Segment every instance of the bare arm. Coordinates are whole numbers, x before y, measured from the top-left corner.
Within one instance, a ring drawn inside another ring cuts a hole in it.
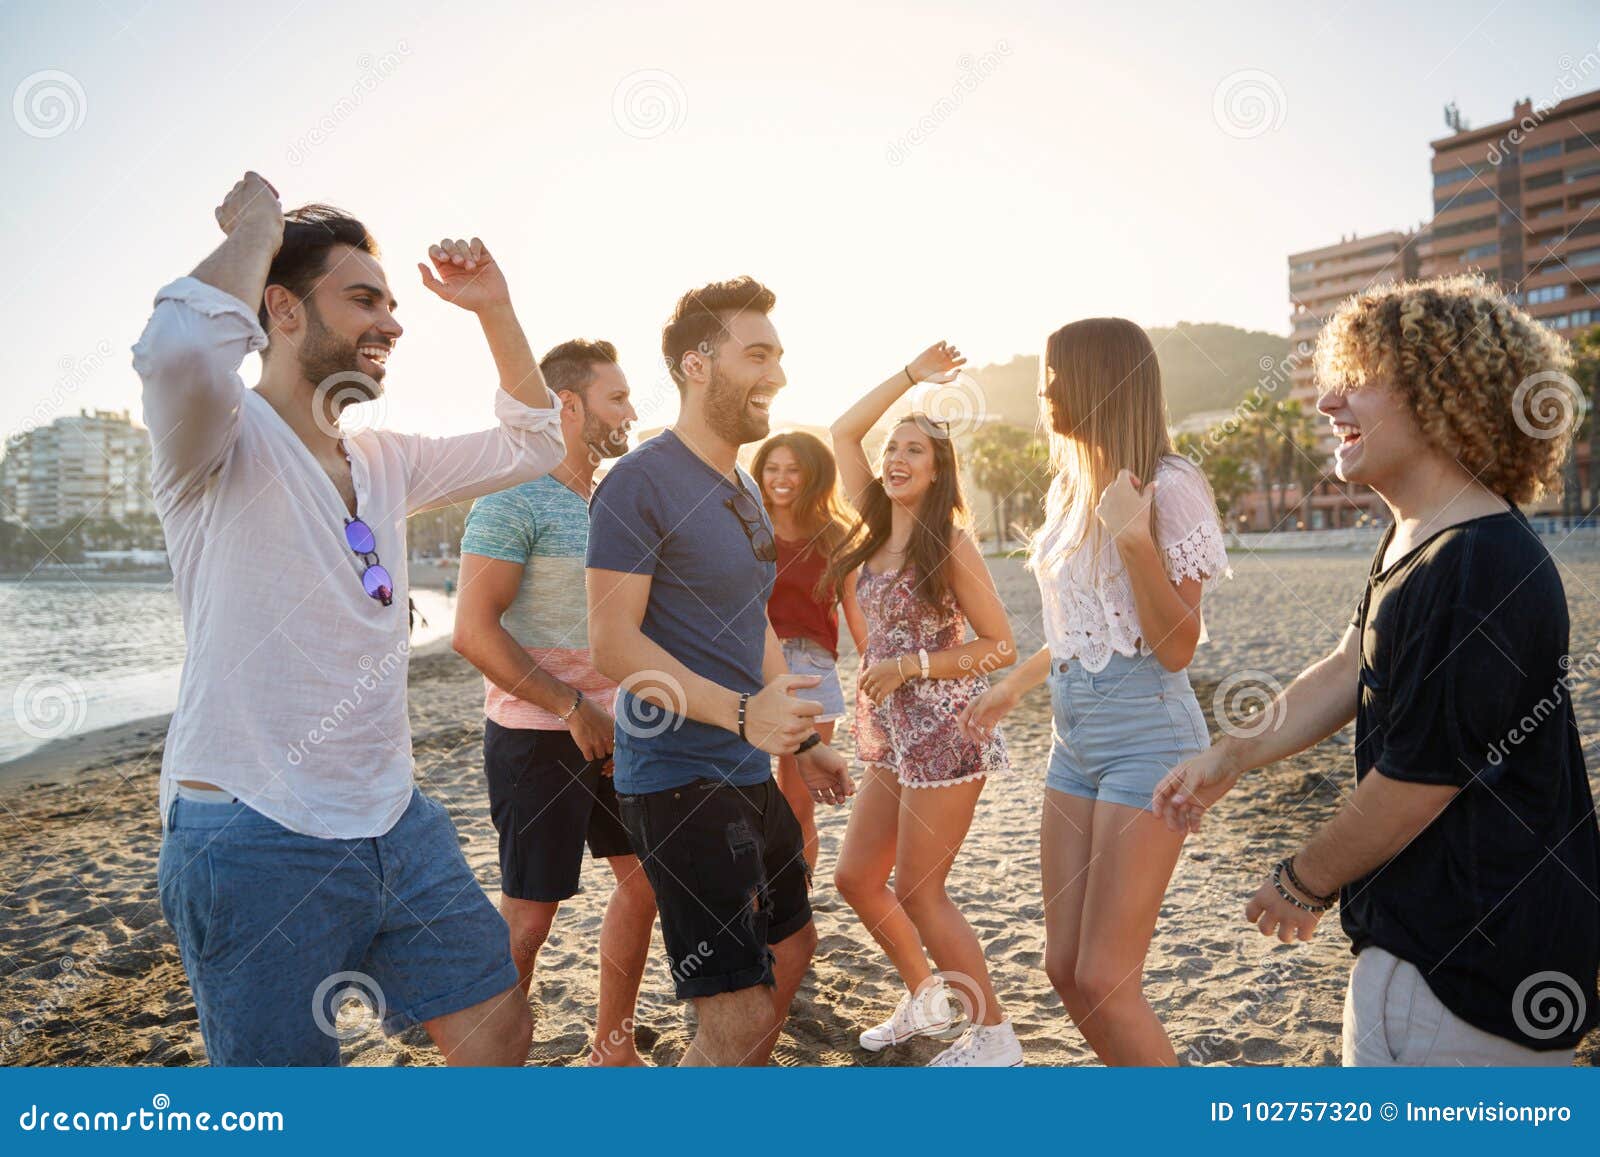
[[[740,693],[695,673],[643,633],[641,628],[650,593],[653,576],[591,568],[586,571],[591,651],[597,671],[643,698],[653,698],[668,710],[737,734]],[[793,697],[791,688],[815,685],[817,678],[781,674],[748,699],[745,732],[751,744],[772,754],[791,754],[813,729],[812,718],[821,713],[821,705]],[[770,664],[772,634],[769,625],[765,667]]]
[[[524,571],[522,564],[464,552],[460,572],[461,584],[452,647],[503,691],[566,720],[570,734],[587,760],[601,759],[610,754],[614,743],[614,721],[605,708],[591,698],[579,699],[578,690],[545,671],[501,624],[501,616],[518,594]]]
[[[1415,783],[1391,778],[1374,769],[1368,773],[1332,818],[1319,829],[1295,857],[1296,874],[1312,891],[1328,894],[1366,875],[1392,859],[1428,827],[1461,789],[1455,785]]]
[[[437,296],[475,314],[484,333],[499,376],[499,387],[523,405],[535,409],[559,408],[559,400],[548,390],[532,348],[514,311],[505,275],[479,238],[468,241],[446,239],[428,250],[435,269],[418,262],[424,285]]]
[[[845,578],[841,598],[841,604],[847,626],[858,655],[864,655],[867,644],[867,627],[865,619],[855,595],[855,589],[859,571],[854,571]]]
[[[253,310],[259,308],[271,263],[282,241],[284,222],[277,191],[259,174],[248,171],[214,213],[226,236],[223,242],[191,272],[191,276],[240,300]]]
[[[1355,792],[1292,859],[1294,874],[1305,890],[1298,889],[1292,880],[1280,877],[1279,883],[1308,903],[1333,893],[1388,863],[1433,823],[1460,790],[1456,785],[1416,783],[1393,779],[1374,769],[1362,778]],[[1284,942],[1310,940],[1322,914],[1288,904],[1270,879],[1263,883],[1246,907],[1245,917],[1265,935],[1275,935]]]
[[[1016,662],[1014,639],[1004,610],[975,539],[962,532],[955,539],[947,568],[954,594],[976,637],[960,646],[928,654],[928,676],[933,679],[959,678],[976,673],[984,675]],[[921,678],[920,655],[913,653],[882,660],[861,673],[861,687],[874,702],[881,702],[912,678]]]
[[[975,638],[959,647],[930,654],[930,678],[954,678],[973,673],[985,674],[1011,666],[1016,662],[1016,648],[1008,618],[978,544],[969,533],[957,533],[948,567],[952,590],[960,608],[973,630]]]
[[[1050,673],[1051,657],[1048,648],[1041,648],[1000,681],[968,704],[958,716],[958,724],[966,735],[975,742],[983,742],[991,735],[1000,722],[1017,704],[1026,693],[1045,682]]]
[[[501,616],[518,594],[524,571],[523,565],[466,552],[461,556],[460,585],[452,643],[454,649],[503,691],[559,716],[573,705],[576,690],[542,670],[501,623]]]
[[[1360,641],[1356,627],[1348,626],[1337,647],[1328,656],[1307,668],[1264,709],[1265,726],[1220,736],[1211,748],[1175,766],[1155,789],[1151,809],[1167,821],[1169,828],[1197,830],[1204,810],[1226,793],[1244,772],[1267,765],[1297,753],[1329,737],[1354,719],[1359,697]]]
[[[1199,641],[1201,623],[1199,610],[1203,589],[1202,581],[1191,578],[1175,584],[1167,576],[1160,546],[1146,533],[1129,541],[1118,540],[1117,547],[1128,573],[1144,644],[1164,667],[1172,671],[1182,671],[1192,660]]]
[[[1175,585],[1167,575],[1162,552],[1153,528],[1155,481],[1143,484],[1124,468],[1099,497],[1095,513],[1105,533],[1110,534],[1129,576],[1143,642],[1162,665],[1175,672],[1184,669],[1191,661],[1200,636],[1199,602],[1204,587],[1194,578]]]
[[[389,435],[402,441],[408,464],[408,513],[413,513],[496,492],[546,474],[564,455],[559,402],[548,390],[524,332],[513,310],[505,277],[480,240],[446,240],[428,250],[436,271],[418,263],[424,285],[435,295],[477,315],[497,368],[500,386],[493,404],[498,426],[453,437]]]
[[[851,503],[859,510],[874,476],[863,446],[863,441],[876,423],[887,413],[890,407],[916,383],[954,372],[966,361],[959,351],[942,342],[931,347],[870,391],[852,406],[831,425],[830,430],[841,481]]]

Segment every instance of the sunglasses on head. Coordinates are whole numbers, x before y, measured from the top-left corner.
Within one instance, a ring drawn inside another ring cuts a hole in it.
[[[351,549],[365,564],[361,579],[365,592],[371,597],[379,600],[384,607],[391,605],[393,597],[393,583],[391,575],[379,562],[376,552],[375,536],[369,527],[359,518],[346,518],[344,530],[347,543]]]
[[[762,509],[741,485],[738,496],[726,499],[724,505],[733,512],[740,522],[757,560],[764,562],[774,562],[778,558],[775,539],[764,518]]]

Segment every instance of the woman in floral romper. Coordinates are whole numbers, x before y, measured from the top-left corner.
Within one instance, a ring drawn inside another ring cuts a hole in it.
[[[924,414],[910,414],[891,428],[875,475],[861,446],[864,436],[903,393],[921,381],[949,384],[965,359],[943,342],[931,348],[864,397],[832,426],[839,473],[861,517],[828,574],[866,619],[867,642],[858,683],[855,742],[865,772],[837,864],[834,882],[899,972],[907,991],[890,1017],[860,1034],[861,1047],[874,1052],[922,1036],[948,1036],[956,1031],[956,1001],[965,1006],[967,1030],[930,1063],[943,1066],[1010,1066],[1023,1063],[1021,1046],[991,987],[979,939],[945,892],[945,879],[964,840],[986,777],[1010,770],[1003,738],[997,732],[977,742],[959,728],[959,714],[988,688],[987,674],[1015,660],[1010,627],[977,543],[968,531],[950,428]],[[844,580],[859,568],[853,587]]]

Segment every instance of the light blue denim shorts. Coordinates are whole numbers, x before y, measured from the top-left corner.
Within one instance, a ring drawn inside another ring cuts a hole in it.
[[[293,832],[243,804],[174,798],[159,857],[158,878],[162,911],[174,929],[212,1066],[338,1065],[341,1039],[371,1024],[366,1016],[341,1026],[337,1007],[351,998],[366,1005],[387,1034],[479,1004],[518,983],[506,925],[464,860],[454,824],[443,806],[415,790],[404,814],[385,835],[365,839],[324,839]]]
[[[799,675],[820,675],[822,682],[814,688],[800,689],[796,696],[821,703],[824,712],[813,721],[820,723],[839,720],[844,714],[844,699],[834,657],[829,651],[813,640],[798,637],[780,640],[789,673]]]
[[[1048,681],[1053,709],[1053,742],[1046,782],[1049,789],[1149,811],[1153,789],[1174,765],[1210,746],[1205,721],[1186,671],[1170,672],[1151,655],[1130,657],[1114,653],[1104,670],[1089,673],[1080,663],[1054,660]]]

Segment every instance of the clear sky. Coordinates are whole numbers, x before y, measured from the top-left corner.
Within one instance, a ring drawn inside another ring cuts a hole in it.
[[[823,422],[934,339],[953,339],[977,364],[1037,351],[1048,331],[1076,317],[1117,313],[1150,325],[1207,320],[1287,333],[1286,253],[1417,222],[1430,213],[1429,140],[1445,135],[1441,107],[1453,98],[1474,125],[1507,118],[1518,97],[1544,100],[1600,39],[1592,2],[1330,0],[1326,3],[789,3],[288,3],[12,2],[0,5],[0,86],[12,109],[0,123],[0,231],[9,265],[0,289],[0,435],[82,407],[139,408],[129,354],[158,285],[189,270],[219,239],[211,211],[241,172],[256,167],[294,204],[325,199],[362,216],[381,244],[407,332],[390,363],[382,421],[399,429],[459,431],[485,423],[493,370],[473,319],[422,291],[414,263],[438,237],[481,235],[503,265],[536,350],[578,334],[617,342],[647,425],[672,420],[677,398],[659,367],[659,325],[680,292],[714,278],[748,271],[775,288],[790,385],[775,410],[780,421]]]

